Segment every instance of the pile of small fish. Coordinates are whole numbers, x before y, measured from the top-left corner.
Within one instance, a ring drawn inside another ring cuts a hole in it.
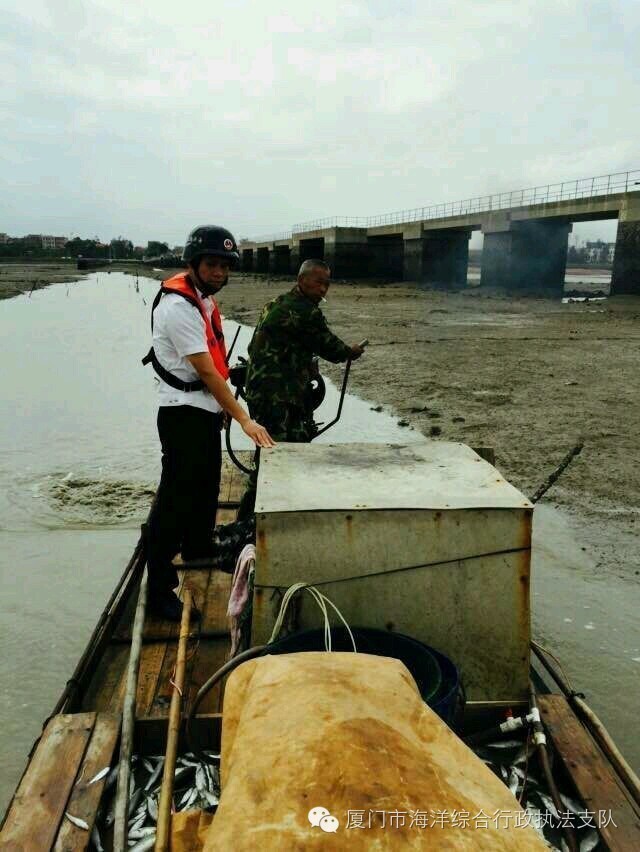
[[[164,756],[141,757],[133,755],[131,761],[132,766],[130,788],[128,833],[130,852],[142,852],[154,848],[158,810],[164,763]],[[194,809],[213,811],[218,806],[220,791],[219,769],[213,762],[220,759],[218,754],[206,753],[211,763],[201,762],[191,752],[177,758],[174,776],[172,812]],[[110,772],[105,785],[105,802],[99,814],[91,838],[95,852],[103,852],[102,838],[112,828],[115,817],[115,792],[118,769],[117,765]]]
[[[564,852],[567,848],[561,829],[555,826],[560,822],[560,816],[545,785],[531,770],[534,760],[535,747],[516,739],[495,742],[478,748],[476,753],[483,761],[505,784],[527,812],[530,818],[530,825],[534,827],[553,851]],[[582,827],[575,830],[579,845],[580,852],[592,852],[597,849],[600,841],[598,832],[594,828]],[[580,826],[580,815],[586,812],[585,806],[565,793],[560,788],[559,793],[566,812],[575,816],[574,826]]]

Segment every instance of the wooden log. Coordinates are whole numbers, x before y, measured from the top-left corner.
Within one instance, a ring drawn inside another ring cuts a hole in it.
[[[0,836],[0,848],[5,852],[24,852],[28,850],[49,850],[53,845],[65,812],[70,794],[94,726],[96,715],[92,713],[55,715],[47,725],[12,802]]]
[[[98,807],[107,779],[106,775],[98,781],[90,783],[94,777],[104,769],[111,766],[120,729],[120,720],[118,716],[107,714],[98,714],[78,775],[65,809],[68,813],[85,821],[89,827],[88,831],[81,829],[67,819],[63,819],[54,845],[54,852],[79,852],[87,847],[91,830],[94,825]]]
[[[618,779],[612,767],[601,752],[588,732],[581,724],[573,712],[564,696],[551,694],[537,697],[542,718],[555,749],[573,782],[588,812],[595,814],[595,823],[607,848],[613,852],[626,852],[633,849],[640,849],[640,814]],[[612,821],[606,825],[609,815]]]
[[[173,786],[181,719],[182,694],[184,689],[187,645],[192,601],[192,595],[190,589],[185,589],[184,594],[182,616],[173,690],[170,708],[166,752],[161,790],[158,808],[158,819],[155,848],[157,852],[166,852],[169,848],[171,816],[171,805],[173,794]]]

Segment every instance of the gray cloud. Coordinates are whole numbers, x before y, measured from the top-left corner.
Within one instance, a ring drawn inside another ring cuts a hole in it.
[[[640,7],[631,0],[448,2],[352,2],[298,3],[293,10],[276,2],[207,4],[193,0],[178,5],[162,0],[148,7],[105,0],[39,3],[4,9],[0,51],[2,137],[0,141],[0,191],[5,202],[0,231],[98,234],[104,238],[123,233],[140,242],[157,236],[179,244],[193,223],[218,220],[245,236],[281,230],[298,221],[330,215],[363,215],[637,167]]]

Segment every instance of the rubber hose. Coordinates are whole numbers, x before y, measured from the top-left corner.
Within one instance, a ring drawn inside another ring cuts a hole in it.
[[[196,696],[187,718],[185,731],[188,748],[203,762],[212,763],[193,739],[191,728],[191,723],[202,700],[215,685],[224,677],[244,662],[263,655],[268,650],[268,645],[261,645],[252,647],[229,660],[206,681],[199,690]]]

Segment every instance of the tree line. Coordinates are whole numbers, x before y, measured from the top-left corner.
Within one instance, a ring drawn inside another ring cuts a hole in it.
[[[100,258],[118,260],[150,258],[157,257],[171,253],[167,243],[153,240],[149,241],[145,247],[135,246],[132,241],[122,237],[114,238],[108,243],[103,243],[98,239],[85,239],[76,237],[66,242],[63,246],[56,248],[43,248],[41,239],[39,244],[35,237],[17,237],[0,244],[0,258],[20,258],[27,257],[35,259],[57,259],[70,258],[75,260],[79,256],[90,258]]]

